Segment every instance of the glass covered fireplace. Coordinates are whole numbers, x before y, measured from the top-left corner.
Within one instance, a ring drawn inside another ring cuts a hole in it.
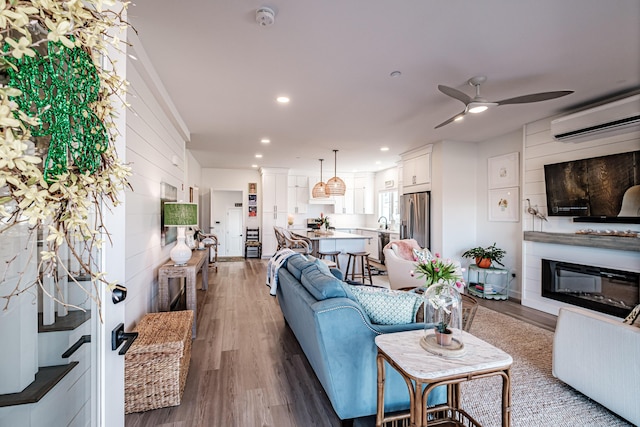
[[[639,291],[640,281],[640,273],[630,272],[550,260],[542,259],[542,296],[619,317],[625,317],[640,301]]]

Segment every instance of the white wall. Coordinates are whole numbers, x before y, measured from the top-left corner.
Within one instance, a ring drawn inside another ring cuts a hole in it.
[[[511,279],[510,296],[517,299],[521,299],[521,286],[520,282],[522,267],[521,259],[522,245],[522,224],[523,216],[522,193],[520,184],[520,199],[518,205],[519,214],[517,222],[505,222],[489,221],[488,190],[488,158],[516,152],[521,154],[523,141],[523,133],[521,129],[505,135],[478,143],[476,147],[477,160],[476,183],[476,208],[477,212],[476,225],[477,230],[476,237],[476,244],[468,247],[481,246],[485,247],[495,243],[499,247],[506,250],[506,255],[502,262],[516,277]],[[466,264],[474,261],[467,259]],[[520,163],[522,158],[520,154]]]
[[[157,311],[157,270],[169,257],[169,253],[173,243],[162,248],[160,237],[160,189],[162,181],[178,188],[178,200],[189,200],[183,184],[186,178],[185,136],[183,130],[173,124],[181,120],[171,116],[170,102],[163,98],[164,91],[157,80],[153,78],[153,72],[144,65],[146,56],[137,42],[134,54],[140,60],[136,61],[128,60],[127,77],[130,83],[128,101],[131,105],[131,111],[127,113],[126,158],[132,168],[133,174],[130,180],[133,190],[126,193],[126,242],[125,249],[126,257],[125,270],[126,280],[124,284],[128,289],[125,314],[127,331],[145,314]],[[192,169],[197,174],[197,167]]]
[[[555,141],[550,134],[550,118],[526,125],[524,129],[524,141],[523,158],[524,172],[523,199],[528,198],[545,213],[547,212],[544,179],[544,165],[561,162],[633,151],[640,149],[640,132],[629,133],[580,143],[566,143]],[[540,296],[541,282],[541,257],[545,258],[636,272],[640,272],[640,253],[636,252],[611,250],[553,244],[547,244],[525,241],[523,245],[522,264],[522,304],[554,314],[565,304]],[[579,229],[588,228],[595,229],[640,230],[640,224],[595,224],[573,223],[571,218],[549,217],[548,222],[544,222],[542,232],[572,233]],[[522,223],[522,231],[534,231],[534,223],[530,215],[526,214]],[[535,230],[540,232],[540,223],[536,221]]]
[[[470,247],[475,246],[476,238],[476,144],[450,141],[442,141],[434,144],[432,153],[431,216],[431,251],[440,253],[443,257],[459,259],[463,251]]]

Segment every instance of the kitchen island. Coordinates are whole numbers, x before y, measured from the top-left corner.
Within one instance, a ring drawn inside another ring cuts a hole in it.
[[[322,232],[310,231],[305,232],[299,231],[293,231],[294,236],[298,236],[309,239],[312,244],[312,254],[318,258],[319,252],[340,251],[339,258],[340,270],[346,275],[346,270],[348,258],[347,252],[360,252],[365,251],[366,242],[370,237],[351,233],[336,231],[331,231],[332,234],[323,234]]]

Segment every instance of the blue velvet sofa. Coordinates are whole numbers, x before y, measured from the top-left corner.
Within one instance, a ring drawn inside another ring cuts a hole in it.
[[[382,325],[372,324],[368,316],[350,291],[350,286],[342,281],[342,273],[336,269],[331,269],[332,276],[326,268],[297,254],[290,257],[278,271],[277,298],[285,319],[296,337],[339,418],[347,425],[353,419],[376,414],[377,408],[377,367],[376,362],[377,348],[374,341],[376,335],[424,328],[424,323],[413,323],[398,325]],[[406,383],[394,369],[386,365],[385,413],[408,409],[410,402]],[[446,402],[446,388],[440,387],[429,394],[428,406]]]

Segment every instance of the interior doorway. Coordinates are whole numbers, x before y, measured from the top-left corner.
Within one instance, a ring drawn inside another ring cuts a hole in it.
[[[211,211],[210,232],[217,235],[219,243],[218,252],[219,256],[239,256],[243,255],[243,231],[244,227],[243,208],[243,191],[238,191],[215,190],[211,192]]]

